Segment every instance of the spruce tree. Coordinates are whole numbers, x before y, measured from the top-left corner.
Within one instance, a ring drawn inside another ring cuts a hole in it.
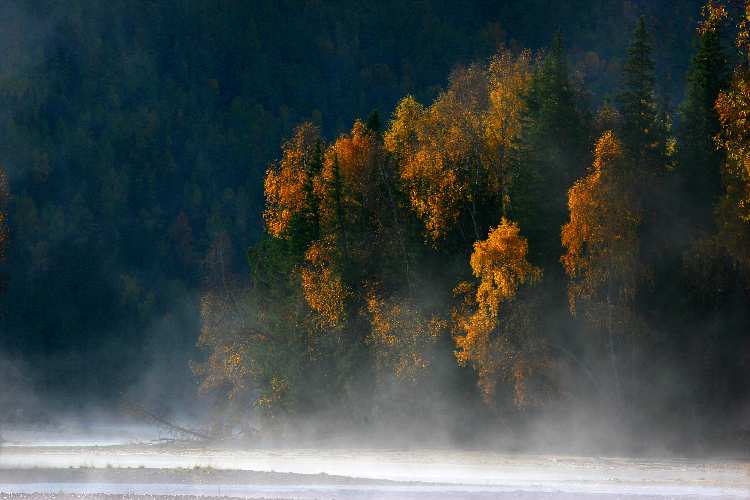
[[[723,51],[721,41],[721,25],[708,19],[702,26],[699,32],[698,45],[689,73],[685,99],[681,111],[681,124],[679,134],[679,175],[683,192],[683,215],[691,221],[690,225],[700,231],[706,232],[713,226],[713,209],[722,190],[720,172],[724,154],[715,145],[714,138],[720,129],[719,120],[714,105],[719,92],[726,87],[728,75],[726,55]]]
[[[558,33],[554,39],[551,48],[534,74],[525,98],[526,111],[518,145],[518,155],[514,169],[514,183],[511,189],[511,206],[512,216],[523,229],[529,240],[529,250],[532,261],[548,270],[560,271],[558,261],[562,251],[559,240],[560,229],[567,215],[567,190],[575,180],[584,174],[588,160],[589,149],[588,116],[579,102],[580,98],[570,80],[563,45],[562,37]]]
[[[381,129],[381,122],[378,110],[376,109],[369,114],[365,124],[368,129],[375,133],[380,133]]]
[[[652,49],[649,35],[646,26],[645,18],[641,16],[635,28],[624,67],[623,82],[623,89],[618,98],[623,119],[622,129],[620,135],[627,154],[634,162],[637,169],[650,173],[656,173],[663,165],[663,155],[665,139],[664,127],[660,122],[657,108],[655,88],[655,66],[652,56]]]

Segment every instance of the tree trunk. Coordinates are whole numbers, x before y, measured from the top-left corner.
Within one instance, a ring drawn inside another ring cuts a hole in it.
[[[614,344],[613,321],[613,306],[611,302],[611,280],[608,278],[607,293],[607,321],[608,343],[610,361],[615,383],[616,400],[618,407],[622,400],[622,389],[618,370]]]
[[[476,218],[477,209],[476,206],[476,199],[478,195],[478,191],[480,171],[480,167],[479,162],[476,162],[475,177],[474,177],[472,193],[471,194],[472,199],[471,202],[471,218],[476,241],[480,240],[480,234],[477,223]]]

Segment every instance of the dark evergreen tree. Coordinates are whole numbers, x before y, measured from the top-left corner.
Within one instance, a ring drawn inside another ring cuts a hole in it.
[[[365,124],[368,129],[376,133],[379,133],[381,128],[381,122],[378,110],[373,110],[368,116]]]
[[[514,178],[511,190],[511,217],[518,221],[529,241],[531,259],[547,270],[560,272],[559,260],[562,250],[560,243],[560,229],[567,218],[567,189],[585,172],[588,161],[590,119],[585,101],[575,87],[570,77],[563,45],[562,36],[558,33],[555,37],[551,48],[535,72],[525,98],[526,114],[518,145],[518,154],[514,169]]]
[[[623,71],[622,90],[618,97],[622,120],[619,132],[625,152],[626,163],[636,172],[632,179],[643,210],[643,218],[640,229],[641,255],[646,266],[658,266],[657,261],[664,259],[664,250],[670,239],[669,222],[674,216],[674,199],[664,174],[668,172],[667,139],[667,120],[659,110],[655,86],[656,78],[650,37],[647,30],[645,17],[641,16],[634,30]]]
[[[728,77],[727,58],[722,48],[722,32],[720,22],[713,25],[702,25],[698,39],[698,46],[689,73],[685,100],[681,108],[681,116],[679,134],[678,172],[684,196],[682,198],[682,215],[689,220],[689,226],[698,231],[705,233],[713,227],[714,209],[722,190],[720,172],[724,154],[716,146],[714,138],[720,129],[715,103],[720,91],[727,85]]]
[[[618,98],[623,119],[620,135],[627,153],[634,162],[636,168],[650,174],[658,172],[664,165],[664,149],[666,134],[658,112],[655,85],[655,66],[652,56],[652,48],[650,38],[647,31],[645,17],[641,16],[635,28],[624,69],[623,80],[623,88]]]

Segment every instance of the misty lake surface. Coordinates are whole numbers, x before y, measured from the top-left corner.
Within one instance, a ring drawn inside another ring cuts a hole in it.
[[[82,467],[105,468],[139,468],[171,470],[181,468],[209,467],[217,469],[339,476],[358,479],[342,484],[322,484],[317,480],[306,481],[299,476],[279,484],[142,484],[138,482],[113,484],[82,482],[15,482],[4,480],[0,487],[1,493],[85,493],[220,496],[250,498],[547,498],[750,498],[750,463],[740,460],[645,459],[538,455],[510,455],[489,451],[441,449],[390,450],[386,449],[309,448],[232,449],[126,443],[111,439],[92,440],[70,437],[54,440],[37,435],[37,440],[11,439],[0,448],[0,469],[52,468],[61,469]]]

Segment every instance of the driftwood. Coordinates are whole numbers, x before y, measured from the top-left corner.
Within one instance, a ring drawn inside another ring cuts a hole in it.
[[[148,410],[142,406],[123,399],[121,403],[125,410],[134,415],[151,421],[158,425],[168,429],[175,434],[189,437],[191,439],[198,439],[206,441],[214,440],[214,438],[198,431],[186,428],[169,421],[162,417]]]

